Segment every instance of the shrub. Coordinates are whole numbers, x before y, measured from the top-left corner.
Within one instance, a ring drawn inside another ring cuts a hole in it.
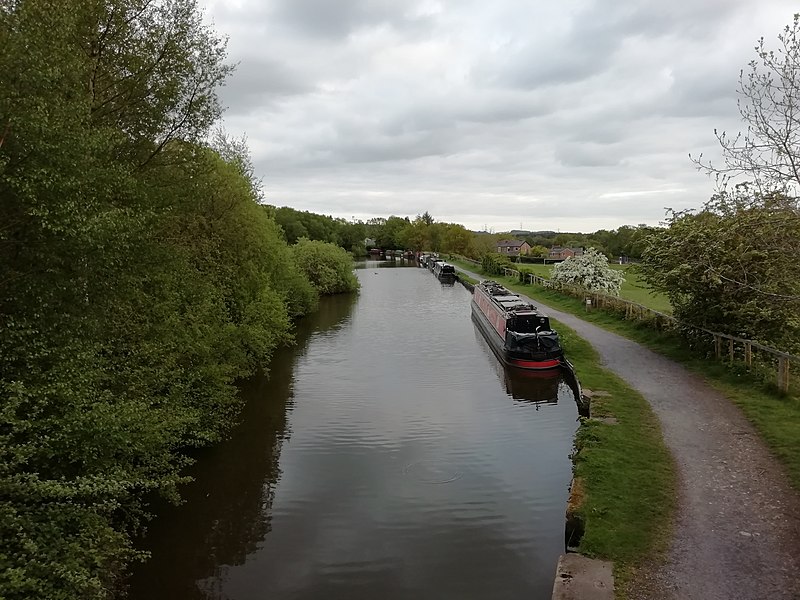
[[[348,253],[341,248],[331,243],[310,240],[303,238],[293,246],[294,257],[297,265],[320,294],[325,295],[356,291],[359,287],[359,283],[353,271],[352,259]]]
[[[504,268],[511,268],[511,263],[508,257],[497,253],[486,253],[483,257],[481,263],[483,271],[488,274],[493,275],[502,275],[504,272]]]

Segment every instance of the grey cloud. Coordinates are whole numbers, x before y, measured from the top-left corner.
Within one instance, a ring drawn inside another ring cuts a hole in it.
[[[387,25],[397,28],[403,29],[422,25],[426,19],[407,16],[408,3],[388,0],[280,0],[276,4],[273,15],[297,30],[311,36],[333,39],[343,38],[360,28]]]
[[[349,128],[341,132],[334,146],[330,145],[319,148],[321,152],[336,156],[343,162],[352,163],[366,163],[390,161],[403,161],[447,153],[448,149],[447,140],[442,136],[437,136],[431,133],[411,133],[398,136],[372,136]]]
[[[609,36],[593,37],[575,31],[573,34],[556,39],[530,42],[521,50],[509,55],[498,56],[492,61],[480,65],[472,72],[478,83],[524,89],[532,89],[584,80],[593,76],[604,70],[609,65],[610,55],[618,43]]]
[[[309,93],[315,89],[314,84],[303,77],[288,65],[266,57],[249,57],[239,61],[234,73],[222,89],[220,94],[223,104],[236,114],[250,113],[253,109],[267,107],[280,98]]]
[[[615,152],[607,146],[592,144],[583,144],[571,143],[559,145],[556,149],[555,154],[556,159],[563,165],[567,167],[602,167],[615,166],[621,164],[621,158],[617,156]]]
[[[513,226],[535,217],[563,229],[580,230],[662,220],[664,205],[680,208],[700,205],[714,185],[694,170],[686,154],[714,151],[713,128],[736,130],[736,76],[753,56],[752,45],[762,34],[770,44],[794,11],[790,0],[763,0],[755,11],[750,0],[583,2],[579,4],[416,0],[406,3],[387,0],[242,0],[234,5],[224,0],[199,0],[209,5],[219,33],[231,35],[231,59],[241,65],[222,92],[223,103],[231,106],[225,125],[233,135],[247,133],[258,175],[263,177],[271,202],[343,217],[411,215],[430,210],[437,218],[461,222],[471,228]],[[681,188],[687,192],[673,195],[600,197],[608,193]]]
[[[742,1],[714,0],[699,2],[685,0],[671,3],[644,3],[638,0],[630,0],[611,3],[598,1],[588,5],[570,19],[565,31],[558,34],[532,35],[521,50],[497,62],[482,65],[475,71],[480,80],[526,89],[563,84],[587,80],[607,70],[624,40],[633,37],[652,37],[667,36],[679,39],[710,39]]]
[[[464,123],[488,125],[510,122],[515,122],[550,114],[555,110],[552,101],[519,93],[509,93],[480,92],[476,90],[467,90],[457,92],[446,98],[423,101],[411,107],[403,109],[400,113],[387,118],[383,130],[390,135],[396,135],[410,131],[438,131]]]

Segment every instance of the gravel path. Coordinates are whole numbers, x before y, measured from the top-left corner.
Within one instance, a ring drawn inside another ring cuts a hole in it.
[[[738,408],[698,377],[679,365],[633,342],[574,317],[537,303],[546,312],[574,329],[597,349],[604,365],[622,378],[649,401],[661,423],[665,441],[677,464],[679,497],[674,535],[666,563],[640,575],[632,591],[632,598],[683,600],[800,600],[800,497],[790,488],[783,470]]]
[[[800,495],[790,488],[785,472],[739,409],[700,378],[679,365],[631,341],[570,315],[533,301],[545,312],[572,328],[598,351],[603,364],[643,395],[652,406],[661,423],[665,441],[677,464],[679,497],[674,534],[665,564],[654,566],[637,577],[631,597],[636,599],[675,600],[800,600]]]

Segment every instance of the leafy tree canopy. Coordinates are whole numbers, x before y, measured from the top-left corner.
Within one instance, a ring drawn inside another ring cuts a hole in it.
[[[127,562],[139,556],[130,541],[148,517],[144,499],[158,494],[175,500],[190,449],[218,440],[234,420],[240,405],[233,380],[266,365],[277,348],[291,341],[292,318],[313,309],[317,293],[298,268],[278,226],[257,201],[260,195],[243,143],[217,137],[210,148],[202,142],[220,109],[214,89],[230,70],[224,62],[224,43],[204,26],[194,0],[28,0],[0,5],[0,339],[0,598],[98,599],[112,598]]]
[[[301,239],[292,248],[295,260],[300,269],[308,278],[319,293],[324,295],[356,291],[359,287],[359,283],[353,271],[352,259],[343,249],[330,243]]]
[[[718,194],[697,215],[690,212],[673,213],[669,219],[669,227],[650,236],[640,269],[644,278],[653,288],[668,294],[675,316],[686,322],[709,329],[760,341],[791,351],[800,351],[800,267],[796,258],[800,252],[800,220],[792,201],[780,195],[752,198],[748,186],[739,186],[733,194],[725,192]]]

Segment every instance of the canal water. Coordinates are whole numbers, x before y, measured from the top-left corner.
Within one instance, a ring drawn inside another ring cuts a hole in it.
[[[135,570],[129,591],[133,600],[478,599],[549,599],[558,556],[564,546],[564,516],[571,470],[570,454],[578,413],[572,392],[559,375],[548,378],[521,377],[502,368],[470,318],[470,294],[463,286],[441,284],[426,268],[384,268],[395,263],[366,262],[357,271],[362,286],[360,295],[324,299],[318,313],[299,324],[296,347],[282,352],[270,366],[269,377],[256,377],[242,385],[247,407],[230,440],[202,453],[191,474],[196,480],[183,489],[184,505],[161,508],[141,546],[152,552],[152,559]]]

